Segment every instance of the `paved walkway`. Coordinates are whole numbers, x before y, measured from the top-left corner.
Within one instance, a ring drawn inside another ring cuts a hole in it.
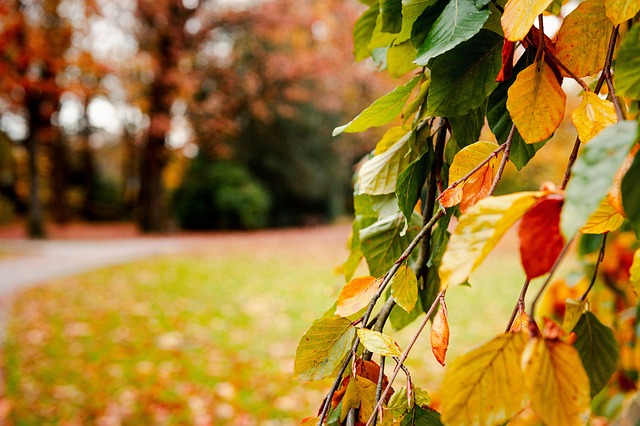
[[[75,241],[63,240],[41,241],[0,239],[0,297],[7,296],[22,288],[38,284],[49,279],[58,278],[88,271],[101,267],[125,262],[149,256],[175,253],[185,250],[192,241],[188,238],[166,238],[135,238],[100,240],[79,240]]]

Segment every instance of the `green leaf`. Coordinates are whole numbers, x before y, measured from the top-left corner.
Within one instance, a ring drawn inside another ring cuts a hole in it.
[[[302,337],[297,348],[294,366],[294,378],[301,380],[320,380],[332,375],[350,349],[356,332],[349,319],[340,317],[328,317],[316,321]]]
[[[398,201],[398,206],[407,220],[410,220],[415,206],[421,194],[432,160],[432,156],[430,152],[426,152],[417,159],[408,165],[400,174],[397,181],[395,191]]]
[[[495,79],[502,65],[501,53],[503,38],[487,30],[481,30],[479,34],[448,52],[436,58],[431,68],[431,84],[427,102],[427,114],[433,116],[444,116],[449,117],[466,114],[481,106],[498,84]]]
[[[426,65],[432,59],[452,49],[459,44],[470,39],[480,31],[490,14],[488,9],[479,10],[473,1],[469,0],[451,0],[445,8],[432,27],[423,44],[420,48],[415,63],[422,66]]]
[[[353,36],[354,40],[354,52],[355,60],[360,61],[370,56],[371,52],[368,46],[371,40],[379,13],[379,8],[377,2],[363,13],[355,23]]]
[[[435,22],[449,2],[448,0],[435,0],[437,1],[430,2],[430,4],[420,15],[415,21],[411,30],[411,40],[414,46],[422,46]]]
[[[486,102],[479,107],[473,110],[466,115],[451,117],[449,119],[452,135],[460,149],[465,147],[478,141],[483,127],[484,127],[484,118],[486,114],[487,106]]]
[[[459,222],[448,243],[439,268],[439,274],[444,288],[453,285],[458,285],[467,281],[472,271],[478,267],[512,225],[525,214],[528,209],[540,198],[542,192],[521,192],[502,196],[486,198],[480,201],[465,214],[460,217]]]
[[[412,410],[409,411],[401,421],[400,426],[442,426],[439,413],[429,408],[425,408],[415,405]]]
[[[399,44],[404,42],[410,40],[414,24],[427,8],[431,6],[437,2],[437,0],[402,0],[402,14],[403,18],[402,25],[402,29],[395,40],[395,44]]]
[[[367,261],[370,272],[373,276],[383,276],[400,256],[415,236],[421,227],[421,216],[414,214],[405,235],[401,235],[407,221],[402,214],[399,213],[396,215],[383,218],[372,225],[360,231],[361,248]]]
[[[564,205],[561,215],[561,228],[566,238],[571,238],[583,225],[600,204],[612,185],[616,172],[623,162],[630,148],[637,139],[637,123],[632,121],[624,121],[607,128],[592,139],[586,145],[582,154],[577,160],[572,170],[573,177],[567,186]]]
[[[508,90],[516,79],[517,73],[528,66],[533,63],[534,55],[527,51],[514,67],[512,76],[507,81],[500,83],[496,89],[490,96],[488,101],[487,120],[491,130],[500,144],[506,142],[513,123],[509,113],[506,107],[507,96]],[[514,164],[519,171],[535,156],[536,152],[544,146],[548,140],[543,141],[531,144],[527,144],[516,129],[512,142],[509,159]]]
[[[483,345],[457,358],[448,367],[441,387],[442,415],[444,423],[448,425],[492,425],[503,424],[526,405],[528,398],[524,388],[525,379],[519,363],[527,341],[525,333],[506,333],[496,337]]]
[[[409,313],[412,311],[415,306],[418,299],[418,285],[417,278],[412,269],[405,264],[404,264],[399,267],[390,283],[391,292],[397,304]]]
[[[483,28],[491,31],[497,34],[502,37],[504,37],[502,26],[500,21],[502,14],[495,5],[494,2],[489,2],[488,7],[491,13],[488,19],[484,24]],[[497,3],[504,9],[505,3],[506,5],[506,0],[499,0]]]
[[[624,210],[631,222],[634,229],[638,229],[640,226],[640,185],[637,184],[640,182],[640,155],[636,155],[629,169],[624,176],[621,184],[622,202]]]
[[[410,41],[408,41],[394,45],[388,48],[387,53],[387,69],[392,77],[397,78],[402,76],[416,68],[416,65],[412,62],[416,53],[415,49]]]
[[[589,378],[591,389],[591,396],[594,396],[602,390],[616,370],[619,357],[619,350],[618,345],[612,330],[600,322],[598,318],[591,312],[585,312],[573,329],[577,336],[574,346],[577,350],[580,356],[584,368]]]
[[[358,215],[365,215],[376,219],[399,213],[398,202],[395,194],[374,195],[364,194],[356,194],[354,197],[354,206]]]
[[[396,304],[393,308],[389,317],[393,329],[397,331],[402,329],[408,325],[414,322],[420,315],[424,313],[421,300],[419,298],[414,307],[409,314],[406,311]]]
[[[364,131],[372,127],[383,126],[391,121],[399,115],[410,96],[413,89],[421,79],[421,76],[416,76],[406,84],[398,87],[391,92],[378,99],[347,124],[336,128],[333,132],[333,137],[345,131],[349,133]]]
[[[402,13],[402,0],[380,0],[380,11],[382,18],[382,31],[388,33],[398,33],[401,31],[403,18]]]
[[[409,132],[391,147],[379,155],[377,155],[365,163],[361,168],[358,174],[356,189],[357,194],[381,195],[394,193],[397,185],[399,174],[406,169],[413,160],[412,155],[410,155],[409,140],[413,136],[413,132]]]
[[[363,328],[358,328],[357,333],[360,340],[364,347],[371,352],[383,356],[398,357],[402,355],[402,351],[401,349],[394,339],[380,332]]]
[[[634,99],[640,99],[640,72],[637,71],[640,69],[640,26],[634,25],[624,38],[619,50],[615,68],[614,79],[617,95]]]

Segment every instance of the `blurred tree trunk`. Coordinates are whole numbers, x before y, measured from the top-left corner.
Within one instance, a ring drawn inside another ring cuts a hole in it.
[[[81,143],[80,150],[81,160],[81,171],[83,195],[83,203],[81,209],[83,217],[90,220],[95,214],[95,189],[96,173],[94,153],[90,143],[90,138],[92,131],[87,114],[88,108],[88,98],[84,108],[83,126],[80,137]]]
[[[66,223],[70,220],[70,214],[67,197],[68,181],[68,151],[66,142],[61,132],[57,132],[51,143],[49,152],[51,165],[51,173],[50,171],[52,196],[51,205],[51,210],[54,222],[61,224]]]
[[[28,92],[26,98],[26,104],[29,115],[29,134],[25,142],[25,147],[27,151],[28,163],[29,195],[29,207],[27,215],[27,228],[28,236],[32,238],[44,238],[46,235],[44,225],[44,215],[42,203],[40,199],[40,189],[38,160],[39,150],[39,137],[42,132],[41,126],[42,120],[40,112],[42,105],[41,97],[36,93]]]

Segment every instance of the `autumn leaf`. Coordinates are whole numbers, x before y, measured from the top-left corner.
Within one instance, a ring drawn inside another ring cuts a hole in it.
[[[636,295],[640,297],[640,248],[634,252],[633,261],[629,271],[630,277],[630,281],[632,285],[633,290]]]
[[[593,92],[587,90],[584,95],[579,107],[574,110],[572,114],[572,121],[578,132],[580,140],[585,143],[607,127],[617,122],[617,117],[613,103],[607,100],[601,99]]]
[[[356,331],[348,319],[336,316],[319,319],[311,327],[302,337],[297,348],[294,366],[294,378],[301,380],[320,380],[331,375],[351,348]]]
[[[562,325],[563,330],[568,333],[568,332],[572,331],[575,326],[581,317],[584,311],[586,306],[586,302],[578,299],[573,299],[569,298],[565,300],[565,312]]]
[[[570,70],[579,77],[589,76],[602,70],[607,53],[609,38],[614,27],[606,16],[604,0],[587,0],[580,3],[576,9],[565,17],[557,36],[555,54],[558,59]],[[564,76],[569,75],[560,70]]]
[[[511,226],[542,196],[542,192],[521,192],[503,196],[491,197],[482,200],[461,217],[459,222],[449,241],[439,269],[439,273],[443,288],[463,283],[468,279],[471,272],[477,268]]]
[[[368,379],[356,375],[350,380],[342,401],[340,421],[344,421],[350,409],[358,409],[358,417],[361,422],[366,422],[373,412],[376,401],[376,384]]]
[[[449,329],[446,306],[443,302],[439,311],[434,317],[430,335],[431,341],[432,351],[437,361],[443,366],[445,365],[445,358],[449,343]]]
[[[598,207],[587,220],[584,226],[580,227],[580,232],[587,234],[601,234],[613,231],[619,228],[624,223],[624,216],[617,212],[615,208],[610,203],[608,197],[605,197]]]
[[[452,426],[483,425],[503,424],[527,405],[528,398],[524,388],[524,378],[520,365],[521,356],[526,344],[527,338],[525,333],[507,333],[498,336],[476,349],[455,359],[449,366],[442,384],[442,420],[444,424]]]
[[[417,278],[412,269],[403,264],[399,267],[390,283],[391,292],[397,304],[408,313],[412,311],[418,299],[418,285]]]
[[[469,178],[457,185],[446,189],[442,194],[440,198],[441,204],[445,207],[451,207],[460,203],[460,211],[464,213],[479,201],[487,196],[495,175],[494,169],[500,158],[496,156],[485,165],[472,174]],[[479,141],[463,148],[455,156],[449,170],[449,182],[452,184],[458,181],[470,172],[492,154],[498,147],[495,143],[482,141]]]
[[[320,420],[320,417],[316,417],[318,416],[314,417],[309,417],[305,418],[301,421],[300,426],[317,426]]]
[[[542,13],[553,0],[509,0],[505,6],[503,15],[501,19],[502,26],[506,39],[513,42],[523,40],[531,28],[538,15]]]
[[[379,289],[380,283],[375,277],[368,276],[358,277],[353,279],[344,286],[339,294],[335,314],[342,317],[346,317],[354,314],[367,306],[372,298]]]
[[[606,14],[614,25],[618,25],[634,17],[640,10],[640,0],[605,0]]]
[[[561,123],[565,109],[566,96],[559,83],[554,73],[544,60],[540,60],[521,71],[513,84],[508,90],[507,107],[512,119],[525,142],[530,144],[541,141],[551,136]]]
[[[559,230],[560,215],[564,197],[556,194],[551,194],[541,199],[527,211],[523,217],[519,227],[520,251],[521,259],[527,278],[532,279],[545,274],[550,270],[561,252],[564,245],[564,239]]]
[[[522,332],[528,332],[530,319],[529,315],[525,311],[523,306],[519,311],[509,331],[509,332],[513,333]]]
[[[547,426],[561,426],[584,425],[588,419],[590,408],[590,392],[589,379],[583,367],[579,354],[575,348],[562,340],[538,337],[529,341],[522,355],[522,367],[524,372],[526,388],[531,397],[531,406]]]
[[[398,357],[402,355],[402,351],[394,339],[380,332],[363,328],[358,328],[357,333],[360,340],[364,347],[371,352],[379,355],[386,356]]]

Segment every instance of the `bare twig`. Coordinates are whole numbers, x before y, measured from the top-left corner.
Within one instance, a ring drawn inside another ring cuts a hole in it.
[[[510,150],[513,139],[515,134],[516,128],[515,124],[512,125],[510,132],[505,143],[504,154],[493,182],[488,193],[488,197],[489,196],[493,195],[501,178],[507,163],[509,159]]]
[[[581,301],[585,301],[594,284],[596,280],[600,263],[602,262],[604,257],[606,245],[606,241],[608,233],[604,233],[600,250],[591,281],[587,289],[580,299]]]
[[[577,158],[577,157],[581,143],[579,137],[577,137],[575,142],[566,167],[560,189],[565,190],[571,176],[571,170]]]
[[[610,71],[605,71],[607,72],[603,72],[607,85],[612,103],[616,112],[617,120],[619,122],[624,120],[624,116],[622,111],[621,106],[617,97],[615,94],[615,90],[612,79]]]
[[[399,358],[397,364],[389,378],[389,382],[382,394],[380,399],[374,408],[373,413],[365,426],[371,426],[374,420],[373,420],[387,395],[391,389],[392,385],[409,354],[430,318],[433,312],[440,302],[446,293],[446,289],[444,289],[439,292],[431,306],[427,312],[425,317],[419,326],[416,332],[407,346]]]

